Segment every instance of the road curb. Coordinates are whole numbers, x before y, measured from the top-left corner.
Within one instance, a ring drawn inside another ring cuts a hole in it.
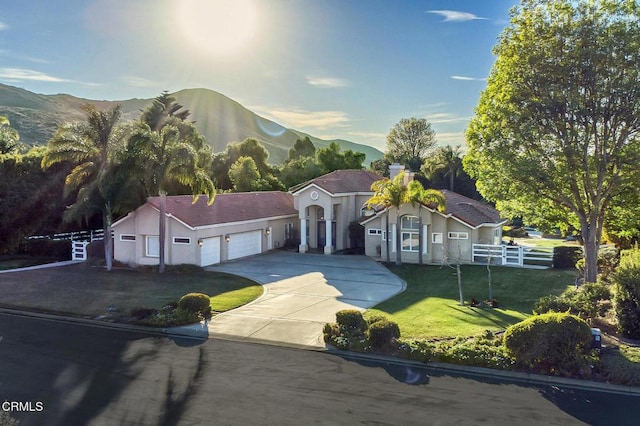
[[[438,362],[430,362],[426,363],[389,356],[370,354],[365,354],[357,352],[343,351],[333,347],[328,347],[327,352],[349,359],[372,360],[379,362],[392,363],[431,369],[445,373],[461,374],[467,376],[475,376],[497,380],[505,379],[511,381],[532,385],[563,386],[581,390],[596,391],[633,396],[640,396],[640,388],[592,381],[536,374],[502,370],[498,370],[480,367],[468,366]]]
[[[119,330],[159,335],[171,337],[191,338],[201,340],[205,340],[209,337],[198,332],[194,329],[196,325],[164,328],[159,328],[112,322],[87,318],[59,315],[47,313],[28,311],[0,307],[0,313],[9,315],[48,320],[49,321],[66,322],[97,327],[119,329]]]

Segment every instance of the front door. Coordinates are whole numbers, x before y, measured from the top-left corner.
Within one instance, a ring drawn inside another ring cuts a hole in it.
[[[323,248],[326,244],[326,221],[322,220],[317,222],[317,234],[318,248]],[[332,227],[331,231],[332,239],[331,245],[336,248],[336,222],[332,221],[331,225]]]

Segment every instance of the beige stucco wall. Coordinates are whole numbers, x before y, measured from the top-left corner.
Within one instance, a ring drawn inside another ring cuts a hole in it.
[[[222,262],[228,260],[227,244],[223,236],[244,232],[260,230],[262,235],[262,252],[283,247],[285,243],[285,227],[287,223],[292,223],[295,230],[299,233],[299,223],[293,214],[292,216],[270,219],[263,219],[238,223],[224,224],[192,229],[171,216],[166,219],[167,229],[165,248],[165,259],[167,265],[190,264],[200,264],[200,248],[197,243],[199,238],[221,237],[220,257]],[[116,261],[131,265],[156,265],[160,262],[158,257],[150,257],[146,255],[146,236],[158,236],[158,223],[159,215],[158,211],[148,205],[144,205],[114,225],[114,257]],[[189,238],[190,242],[186,244],[174,243],[174,237]],[[129,235],[135,235],[135,241],[123,241],[120,236],[124,234]],[[266,233],[266,229],[270,229],[270,234]]]
[[[357,220],[361,217],[361,210],[364,203],[370,198],[372,194],[351,193],[347,194],[330,194],[315,185],[310,185],[294,195],[294,206],[299,212],[298,219],[308,221],[308,229],[307,248],[320,249],[324,247],[318,247],[318,233],[319,207],[324,209],[324,220],[330,219],[336,222],[334,251],[350,248],[350,241],[348,231],[348,227],[351,222]]]
[[[419,230],[422,241],[422,251],[401,251],[401,261],[408,263],[441,263],[445,258],[452,263],[458,261],[465,263],[472,262],[472,243],[488,240],[490,244],[493,240],[493,227],[482,227],[478,229],[474,229],[452,217],[448,217],[423,207],[407,204],[402,206],[399,211],[392,207],[387,212],[365,223],[365,253],[369,256],[387,259],[387,243],[383,238],[386,225],[385,221],[389,219],[389,257],[392,262],[396,260],[396,252],[393,235],[398,213],[401,217],[407,215],[420,217],[422,226]],[[469,239],[449,239],[449,232],[466,232]],[[369,229],[379,229],[383,230],[383,235],[377,236],[369,235]],[[442,243],[434,242],[434,233],[442,235]],[[396,236],[400,238],[402,230],[396,230]],[[380,255],[376,253],[380,245]]]

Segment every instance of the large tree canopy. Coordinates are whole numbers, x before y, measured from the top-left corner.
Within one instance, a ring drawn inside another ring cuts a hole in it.
[[[513,9],[510,25],[504,30],[494,51],[497,58],[467,132],[469,151],[465,157],[464,166],[477,181],[478,188],[484,197],[501,205],[501,201],[517,202],[545,216],[545,210],[534,208],[540,203],[548,203],[550,215],[563,211],[579,223],[585,245],[586,281],[595,281],[597,273],[597,252],[606,213],[613,199],[640,178],[640,146],[638,138],[640,126],[640,11],[635,1],[594,0],[577,2],[566,0],[523,0],[521,5]]]
[[[432,150],[436,143],[436,135],[429,122],[425,118],[404,118],[392,127],[387,137],[387,150],[386,155],[393,161],[410,166],[413,171],[418,171],[428,153]]]

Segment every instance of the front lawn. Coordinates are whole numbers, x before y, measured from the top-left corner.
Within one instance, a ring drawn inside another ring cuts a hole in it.
[[[493,297],[499,301],[499,308],[460,306],[456,272],[447,266],[417,265],[386,265],[389,269],[407,282],[406,291],[368,310],[366,316],[382,314],[399,325],[403,338],[424,338],[428,339],[458,336],[468,336],[480,333],[486,330],[501,330],[530,316],[534,305],[540,297],[551,294],[559,295],[575,282],[575,270],[531,269],[491,266]],[[473,298],[484,302],[488,297],[488,276],[486,266],[470,265],[462,265],[462,283],[465,302]]]
[[[0,256],[0,270],[7,270],[21,268],[38,265],[49,263],[53,263],[60,260],[56,258],[46,257],[22,256]]]
[[[248,279],[223,273],[209,272],[193,269],[160,274],[154,271],[116,268],[108,273],[104,268],[90,266],[85,264],[7,273],[2,275],[0,281],[0,305],[7,307],[17,307],[40,311],[62,313],[91,317],[104,317],[116,319],[128,316],[133,308],[145,307],[150,308],[159,308],[171,302],[176,302],[184,295],[191,292],[204,293],[211,297],[212,309],[218,312],[228,310],[250,302],[262,294],[262,286]]]

